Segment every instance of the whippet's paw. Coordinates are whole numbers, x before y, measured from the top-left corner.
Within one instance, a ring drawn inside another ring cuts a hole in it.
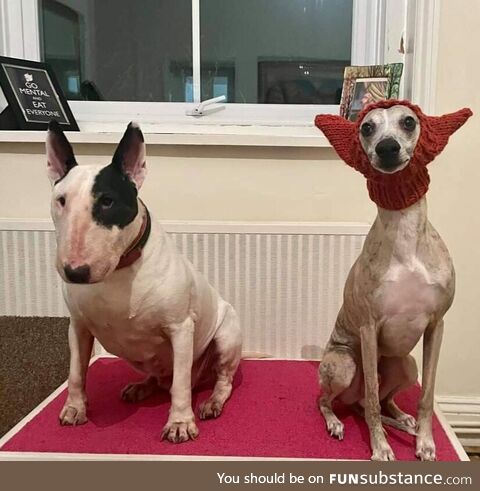
[[[436,449],[432,438],[417,438],[416,451],[416,456],[422,461],[436,461]]]
[[[196,439],[199,434],[198,428],[194,421],[193,421],[181,422],[176,421],[174,422],[168,422],[163,429],[161,437],[163,441],[165,439],[173,443],[180,443]]]
[[[416,419],[412,416],[406,413],[405,413],[397,418],[396,418],[399,422],[410,428],[416,429],[417,424]]]
[[[386,441],[385,443],[378,445],[373,451],[371,458],[372,461],[395,461],[395,456],[389,444]]]
[[[85,424],[88,420],[86,413],[86,404],[82,402],[77,403],[67,402],[61,411],[59,416],[59,420],[61,425],[68,425],[75,426]]]
[[[127,385],[122,389],[121,394],[121,399],[126,402],[133,403],[137,403],[142,401],[148,398],[155,393],[158,388],[158,386],[149,381],[142,381],[144,382],[132,383]]]
[[[208,399],[200,405],[199,415],[201,420],[215,418],[219,417],[222,412],[223,406],[224,405],[214,399]]]
[[[331,421],[327,422],[327,430],[331,436],[338,439],[339,440],[343,440],[344,436],[344,424],[338,420],[336,421]]]

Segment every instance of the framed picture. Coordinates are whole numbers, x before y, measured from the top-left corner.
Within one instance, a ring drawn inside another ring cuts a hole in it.
[[[9,106],[0,114],[0,129],[14,129],[37,130],[47,129],[49,120],[57,120],[64,130],[79,131],[77,124],[53,72],[47,64],[26,60],[4,57],[0,57],[0,85]]]
[[[340,115],[352,121],[355,121],[359,113],[367,104],[385,99],[398,98],[401,78],[403,67],[402,63],[395,64],[364,66],[350,66],[345,68],[342,95],[340,105]]]

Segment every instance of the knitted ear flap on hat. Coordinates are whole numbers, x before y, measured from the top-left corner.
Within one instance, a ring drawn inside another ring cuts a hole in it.
[[[408,101],[401,101],[390,99],[369,105],[361,111],[356,121],[351,122],[339,116],[331,115],[318,115],[315,119],[315,125],[321,129],[338,154],[347,164],[360,172],[366,177],[370,198],[379,206],[386,209],[395,210],[402,209],[412,205],[417,201],[427,192],[430,180],[426,166],[431,161],[444,149],[450,136],[467,121],[472,114],[471,109],[465,108],[453,113],[437,117],[425,115],[418,106],[412,104]],[[396,105],[408,106],[417,115],[420,125],[420,135],[410,162],[404,169],[392,174],[386,174],[376,169],[371,165],[367,156],[360,143],[359,134],[360,127],[365,116],[371,111],[378,108],[387,109]]]
[[[415,111],[420,120],[421,130],[421,134],[415,150],[414,158],[418,159],[418,163],[425,165],[431,162],[436,156],[440,154],[447,144],[450,136],[462,126],[473,114],[471,110],[467,108],[461,109],[453,113],[446,114],[441,116],[426,116],[417,106],[413,106],[418,110]]]
[[[357,125],[341,116],[328,114],[322,114],[315,117],[315,125],[322,131],[333,147],[341,159],[345,161],[349,165],[354,167],[354,138],[357,131]]]

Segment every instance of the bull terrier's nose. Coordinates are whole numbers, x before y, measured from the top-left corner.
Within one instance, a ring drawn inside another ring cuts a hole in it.
[[[84,265],[74,268],[69,265],[65,265],[64,270],[67,280],[73,283],[88,283],[90,276],[90,268],[88,265]]]
[[[395,159],[398,155],[401,148],[398,142],[394,138],[390,137],[381,141],[376,145],[375,150],[378,156],[382,159],[388,160],[389,159]]]

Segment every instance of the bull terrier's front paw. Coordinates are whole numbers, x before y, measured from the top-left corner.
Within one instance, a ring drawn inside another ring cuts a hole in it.
[[[206,419],[217,418],[221,413],[223,408],[223,404],[213,399],[208,399],[200,405],[199,415],[201,419]]]
[[[70,425],[75,426],[85,424],[88,420],[86,413],[86,405],[84,402],[80,401],[77,402],[67,401],[61,411],[59,416],[59,420],[61,425]]]
[[[163,429],[161,437],[162,439],[166,439],[173,443],[180,443],[188,441],[189,439],[193,440],[196,439],[199,434],[199,430],[193,418],[192,420],[188,421],[169,420]]]
[[[395,461],[395,456],[389,444],[385,441],[380,443],[379,443],[374,447],[373,452],[371,458],[372,461]]]
[[[436,461],[436,450],[433,438],[429,437],[418,437],[416,444],[416,456],[422,461]]]

